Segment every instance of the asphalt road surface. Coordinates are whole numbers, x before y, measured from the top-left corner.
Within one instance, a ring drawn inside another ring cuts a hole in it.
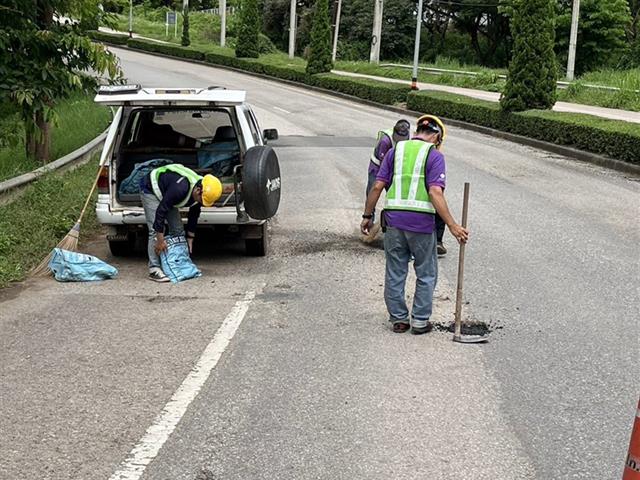
[[[232,72],[116,49],[128,79],[149,86],[205,86],[213,84],[245,89],[263,128],[278,128],[282,139],[273,143],[281,161],[284,194],[280,212],[271,223],[272,251],[268,258],[245,258],[238,242],[220,243],[195,255],[204,277],[173,286],[147,281],[145,258],[110,258],[102,238],[83,248],[115,264],[121,271],[118,280],[95,284],[58,284],[50,280],[33,281],[0,293],[0,478],[5,479],[272,479],[574,479],[619,480],[638,398],[639,179],[453,127],[444,149],[448,164],[448,199],[457,218],[460,214],[463,182],[471,181],[470,230],[465,277],[465,315],[495,328],[489,345],[458,345],[443,331],[421,336],[391,334],[382,298],[384,258],[380,245],[364,246],[358,236],[368,158],[377,129],[392,126],[398,114]],[[451,253],[441,261],[435,321],[452,321],[457,252],[450,235],[446,237]]]

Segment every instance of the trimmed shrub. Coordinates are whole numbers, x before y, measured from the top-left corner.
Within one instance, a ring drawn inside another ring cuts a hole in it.
[[[120,45],[126,45],[129,39],[127,35],[112,34],[94,30],[87,32],[87,35],[94,40],[113,44]]]
[[[495,103],[442,92],[409,93],[407,104],[408,109],[429,113],[447,118],[466,122],[574,148],[600,154],[631,163],[640,164],[640,125],[627,122],[604,119],[588,115],[574,114],[540,110],[532,110],[516,113],[501,111],[499,105]]]
[[[549,109],[556,103],[556,91],[557,71],[556,58],[554,53],[555,31],[555,0],[515,0],[511,25],[512,34],[514,39],[513,56],[509,66],[506,85],[500,103],[505,111],[522,111],[534,108],[543,109]]]
[[[329,72],[333,69],[331,43],[331,28],[329,15],[328,0],[316,0],[311,37],[308,62],[306,70],[308,74],[315,74]]]
[[[181,46],[188,46],[191,44],[189,30],[189,9],[187,6],[183,11],[183,27],[181,41]]]
[[[257,0],[243,0],[241,6],[240,19],[240,23],[238,27],[237,41],[235,53],[237,57],[259,58],[259,48],[260,18]]]
[[[160,53],[177,57],[198,60],[204,60],[204,53],[195,49],[192,47],[184,47],[174,44],[167,44],[134,38],[128,40],[127,44],[129,47],[151,52]]]

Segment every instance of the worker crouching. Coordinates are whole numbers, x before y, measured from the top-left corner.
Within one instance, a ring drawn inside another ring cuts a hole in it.
[[[149,279],[158,282],[168,282],[169,278],[162,271],[159,253],[168,249],[164,236],[166,223],[170,235],[186,235],[190,254],[193,247],[197,224],[200,214],[201,206],[210,207],[219,199],[222,193],[222,186],[219,179],[210,174],[203,176],[180,164],[171,164],[154,169],[140,180],[141,197],[149,233],[148,242],[149,272]],[[189,207],[186,234],[182,223],[179,208]]]

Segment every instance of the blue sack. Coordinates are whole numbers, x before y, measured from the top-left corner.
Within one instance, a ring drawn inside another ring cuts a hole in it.
[[[235,165],[239,163],[239,149],[237,141],[225,141],[205,145],[197,151],[198,168],[203,169],[210,169],[212,174],[218,177],[231,176]]]
[[[201,272],[192,261],[190,257],[187,242],[185,236],[166,236],[165,240],[167,244],[167,250],[160,254],[161,265],[163,271],[173,283],[177,283],[181,281],[202,276]]]
[[[89,281],[96,281],[114,278],[118,275],[118,270],[114,267],[93,256],[61,249],[55,248],[51,259],[48,266],[53,273],[56,280],[62,282]]]
[[[120,195],[131,194],[136,194],[140,193],[140,187],[139,185],[142,178],[152,170],[161,166],[173,163],[171,160],[165,159],[154,159],[135,164],[134,169],[128,177],[122,181],[118,190]]]

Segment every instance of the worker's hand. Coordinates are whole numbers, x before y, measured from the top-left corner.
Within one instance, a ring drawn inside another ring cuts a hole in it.
[[[455,223],[451,225],[450,224],[449,229],[451,233],[456,239],[459,243],[464,244],[468,242],[469,236],[470,231],[459,225]]]
[[[158,255],[162,252],[167,250],[167,246],[166,242],[163,237],[158,236],[156,240],[155,249],[156,254]]]
[[[360,229],[362,234],[367,235],[368,235],[373,225],[373,219],[363,219],[361,223]]]
[[[186,239],[188,247],[189,253],[191,255],[193,251],[193,246],[194,238],[187,237],[187,239]]]

